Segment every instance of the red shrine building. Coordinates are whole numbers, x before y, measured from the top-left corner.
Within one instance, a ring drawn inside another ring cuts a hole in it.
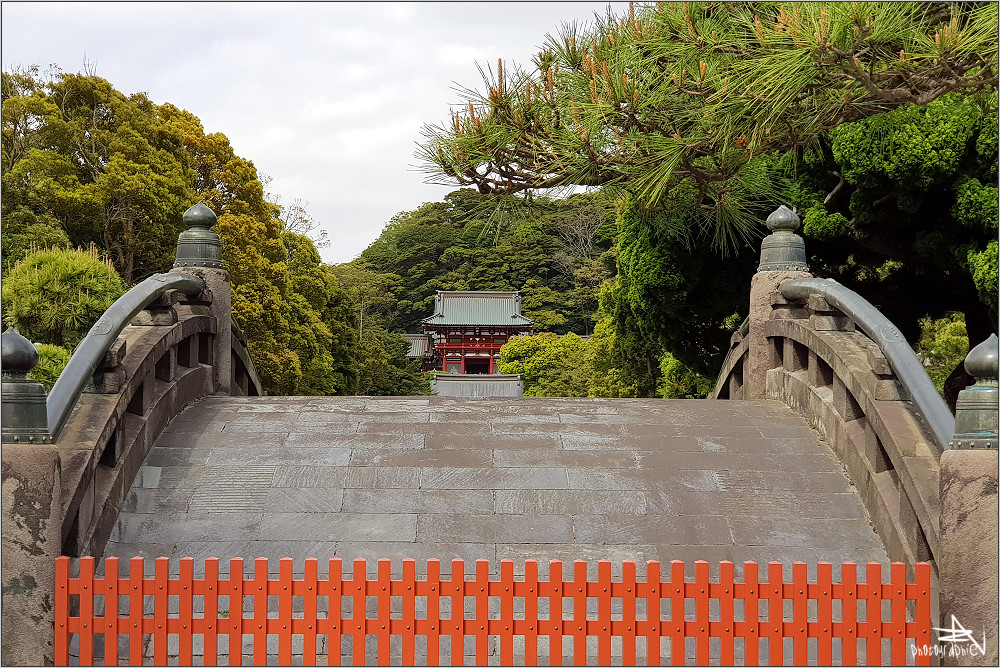
[[[424,335],[406,335],[411,345],[410,357],[424,359],[423,368],[428,371],[435,370],[451,374],[497,374],[496,362],[500,349],[512,336],[531,332],[533,322],[521,314],[521,300],[519,292],[437,291],[434,314],[423,320]]]

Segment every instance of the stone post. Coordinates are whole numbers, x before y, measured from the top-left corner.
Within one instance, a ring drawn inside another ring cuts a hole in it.
[[[974,642],[955,643],[940,648],[946,652],[943,663],[947,665],[969,665],[996,666],[1000,660],[998,652],[998,604],[1000,589],[998,585],[1000,516],[998,500],[998,340],[995,334],[971,351],[965,361],[965,369],[977,382],[960,393],[956,404],[956,431],[949,448],[943,452],[940,461],[940,552],[938,560],[940,591],[940,628],[961,632],[958,625],[972,632]]]
[[[793,211],[782,205],[769,216],[766,223],[772,233],[763,240],[761,250],[761,259],[757,272],[752,279],[750,295],[747,370],[744,380],[747,399],[761,399],[766,397],[766,371],[772,367],[772,352],[764,334],[764,324],[770,317],[772,310],[771,296],[783,282],[793,279],[813,278],[808,270],[803,239],[794,232],[800,226],[800,219]]]
[[[47,427],[44,386],[25,376],[37,364],[38,356],[34,346],[12,328],[2,334],[2,442],[2,546],[2,641],[0,645],[0,661],[4,665],[54,665],[54,559],[61,554],[61,470],[58,450],[51,443]]]
[[[211,311],[217,322],[212,355],[214,394],[231,395],[232,370],[231,349],[232,327],[232,289],[230,276],[221,259],[221,238],[210,229],[217,223],[216,214],[204,204],[198,203],[184,213],[183,220],[190,228],[179,235],[176,260],[171,271],[194,275],[202,278],[211,297]]]

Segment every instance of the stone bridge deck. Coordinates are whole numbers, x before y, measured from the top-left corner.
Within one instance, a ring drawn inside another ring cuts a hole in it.
[[[611,559],[618,574],[622,560],[709,560],[715,576],[719,560],[744,561],[807,561],[813,577],[817,560],[840,562],[888,561],[881,542],[867,521],[860,498],[825,443],[797,414],[774,402],[553,399],[214,397],[195,403],[176,418],[155,445],[126,500],[105,556],[170,556],[174,573],[180,557],[193,556],[197,573],[205,557],[219,557],[225,572],[230,557],[269,557],[276,573],[279,557],[292,557],[299,573],[306,557],[318,557],[322,573],[328,557],[342,557],[347,574],[354,558],[365,557],[373,574],[377,558],[390,557],[398,575],[404,557],[415,557],[419,574],[426,570],[426,559],[437,556],[448,573],[451,559],[489,559],[495,573],[500,559],[513,559],[520,575],[525,559],[537,558],[544,577],[550,559],[587,559],[595,572],[597,559]]]

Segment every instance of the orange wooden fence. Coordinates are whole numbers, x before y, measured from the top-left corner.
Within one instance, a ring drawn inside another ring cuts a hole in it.
[[[535,666],[542,636],[543,662],[560,666],[563,657],[564,639],[572,638],[571,661],[578,666],[587,664],[588,638],[596,638],[597,662],[611,665],[613,637],[623,664],[668,662],[683,666],[686,652],[697,665],[708,665],[711,651],[722,665],[758,665],[762,659],[779,666],[788,658],[797,666],[807,663],[857,665],[861,654],[866,664],[929,665],[929,655],[914,656],[916,647],[928,648],[931,638],[930,566],[916,564],[914,583],[906,583],[906,565],[893,562],[885,584],[879,562],[865,565],[865,583],[857,582],[857,564],[842,563],[840,582],[833,582],[831,563],[818,562],[815,582],[807,582],[807,564],[794,562],[790,581],[785,581],[781,563],[768,563],[766,581],[761,581],[757,563],[745,562],[741,583],[734,579],[734,563],[720,562],[718,582],[709,581],[709,563],[698,560],[691,579],[682,561],[670,562],[668,579],[662,579],[660,562],[647,561],[644,581],[637,578],[635,561],[624,561],[621,579],[612,579],[611,561],[599,561],[597,581],[587,579],[586,561],[574,561],[572,577],[565,579],[561,561],[550,561],[548,580],[539,580],[537,561],[527,560],[524,577],[515,579],[512,560],[502,560],[499,579],[489,579],[489,561],[479,560],[468,578],[463,560],[453,560],[450,578],[441,577],[439,560],[428,561],[426,578],[417,579],[415,560],[404,559],[401,579],[392,579],[390,559],[379,560],[376,578],[368,580],[365,559],[354,560],[352,577],[343,579],[341,559],[330,559],[328,577],[319,577],[317,559],[306,559],[303,577],[293,577],[292,559],[281,559],[277,578],[269,577],[267,559],[256,559],[253,576],[244,576],[243,559],[232,559],[228,577],[220,577],[218,559],[206,559],[204,577],[195,578],[192,558],[180,559],[179,577],[170,577],[168,558],[156,558],[154,578],[144,578],[142,557],[132,558],[128,576],[120,576],[118,559],[106,558],[104,577],[96,577],[93,557],[80,559],[79,577],[70,577],[70,559],[62,556],[56,562],[56,663],[68,666],[72,636],[77,636],[80,666],[101,658],[106,665],[142,665],[145,644],[152,640],[152,663],[168,664],[168,636],[175,636],[169,662],[191,665],[197,637],[202,638],[204,665],[241,664],[245,636],[252,640],[252,664],[266,665],[268,636],[275,637],[278,664],[291,665],[294,636],[300,636],[303,665],[314,665],[324,652],[338,666],[344,638],[351,638],[349,658],[354,665],[366,663],[366,637],[375,637],[375,662],[390,665],[390,636],[398,636],[393,651],[403,665],[415,664],[418,635],[426,638],[426,664],[438,665],[442,639],[449,639],[451,665],[463,665],[467,638],[473,638],[475,665],[489,665],[490,637],[499,638],[499,664],[510,665],[515,662],[515,637],[519,638],[518,661]],[[128,637],[127,657],[118,657],[119,637]],[[103,655],[95,657],[95,637],[103,638]],[[268,597],[277,598],[277,611],[268,612]],[[344,601],[351,600],[351,615],[343,615]],[[450,614],[442,614],[441,601],[450,602]],[[427,614],[416,616],[421,596]],[[523,598],[523,615],[514,605]],[[251,599],[253,612],[243,613]]]

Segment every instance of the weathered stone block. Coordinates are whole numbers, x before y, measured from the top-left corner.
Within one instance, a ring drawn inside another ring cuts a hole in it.
[[[817,331],[832,331],[851,332],[855,331],[855,324],[849,317],[842,315],[827,315],[815,313],[809,317],[810,327]]]
[[[172,326],[178,322],[177,312],[172,308],[147,308],[139,313],[130,323],[133,326]]]
[[[940,549],[937,561],[940,587],[940,627],[952,628],[952,617],[974,633],[977,642],[981,643],[985,633],[985,653],[945,659],[945,665],[997,665],[1000,660],[997,603],[1000,598],[1000,564],[998,538],[1000,534],[1000,514],[998,510],[998,451],[978,450],[945,450],[940,458]]]
[[[894,376],[894,373],[883,353],[875,343],[870,343],[866,349],[866,359],[874,374],[878,376]]]
[[[2,625],[3,629],[0,659],[4,665],[54,665],[54,559],[61,554],[60,464],[58,450],[55,446],[4,444],[2,451]]]
[[[120,367],[113,369],[95,371],[91,379],[85,387],[84,392],[100,394],[116,394],[120,392],[126,381],[126,373],[124,369]]]

